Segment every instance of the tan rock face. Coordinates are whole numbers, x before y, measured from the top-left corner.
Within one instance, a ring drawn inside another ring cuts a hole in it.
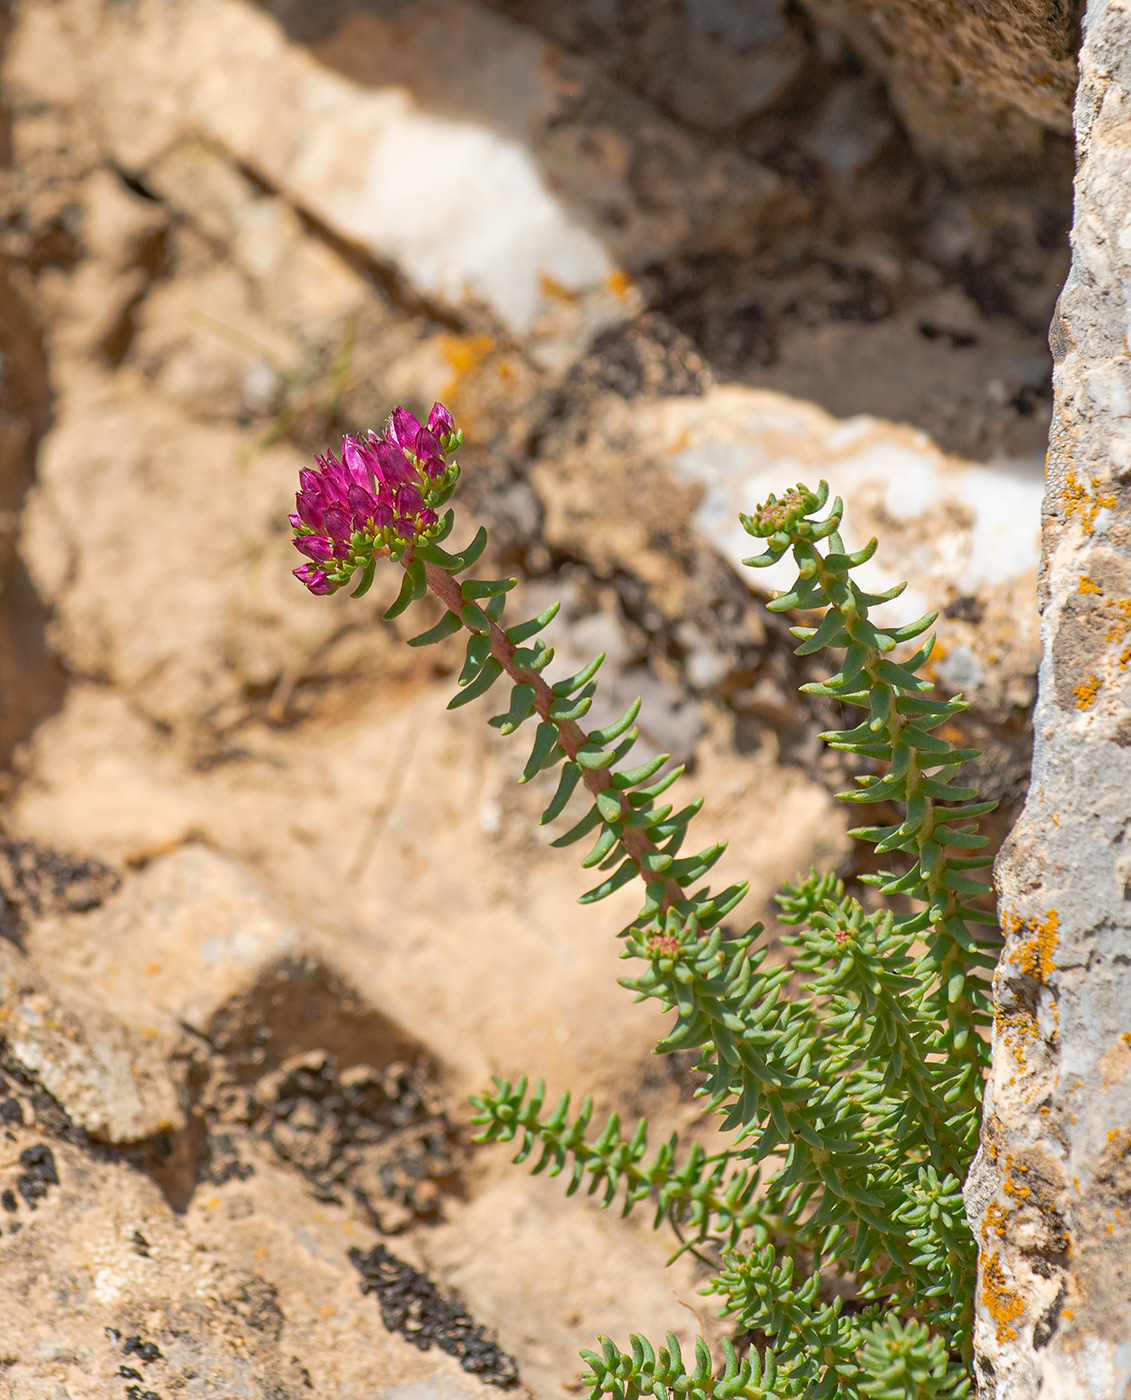
[[[174,1214],[153,1182],[140,1172],[34,1131],[28,1124],[0,1137],[0,1187],[23,1183],[17,1208],[0,1212],[5,1396],[23,1400],[52,1394],[99,1397],[118,1394],[131,1384],[160,1393],[254,1395],[268,1393],[291,1400],[314,1393],[368,1396],[376,1377],[454,1399],[481,1393],[480,1383],[463,1373],[455,1360],[432,1351],[425,1354],[383,1327],[375,1302],[361,1295],[347,1250],[373,1242],[371,1233],[331,1206],[320,1206],[272,1163],[261,1162],[254,1176],[206,1190],[184,1215]]]

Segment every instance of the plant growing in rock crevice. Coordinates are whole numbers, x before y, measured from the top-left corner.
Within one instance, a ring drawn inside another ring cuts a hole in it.
[[[440,621],[409,643],[421,647],[466,631],[466,656],[452,708],[468,703],[507,677],[510,701],[490,722],[506,735],[533,720],[535,737],[521,780],[558,767],[559,784],[540,820],[558,820],[575,795],[586,798],[584,813],[553,845],[593,838],[582,864],[603,876],[581,899],[591,904],[637,878],[645,886],[641,911],[620,935],[635,970],[622,983],[676,1016],[658,1051],[697,1049],[705,1105],[734,1137],[727,1150],[710,1155],[672,1140],[650,1150],[644,1122],[624,1136],[616,1116],[591,1137],[589,1102],[571,1119],[567,1094],[547,1113],[543,1086],[501,1081],[473,1102],[480,1139],[520,1140],[519,1162],[539,1151],[534,1170],[568,1174],[570,1193],[583,1184],[626,1213],[646,1199],[691,1247],[715,1249],[717,1267],[706,1288],[740,1332],[764,1339],[742,1359],[727,1342],[719,1365],[700,1341],[689,1364],[671,1335],[658,1351],[640,1336],[623,1353],[608,1338],[586,1356],[593,1395],[796,1396],[962,1396],[968,1391],[976,1252],[959,1193],[977,1143],[989,1007],[984,977],[995,956],[977,926],[995,921],[975,904],[988,888],[976,873],[991,862],[975,823],[993,807],[957,781],[957,770],[975,751],[953,747],[945,734],[965,702],[932,697],[917,672],[931,652],[930,616],[898,629],[876,625],[869,611],[900,593],[868,594],[852,578],[877,546],[847,554],[839,534],[842,504],[799,485],[741,520],[764,549],[746,563],[764,567],[792,551],[799,578],[770,608],[802,611],[815,625],[794,627],[800,655],[830,649],[838,657],[833,675],[806,688],[864,713],[859,722],[823,735],[827,743],[867,761],[848,802],[897,806],[899,819],[853,832],[893,860],[887,872],[869,877],[883,896],[900,896],[900,909],[865,910],[833,875],[804,875],[777,897],[795,954],[788,966],[767,965],[761,924],[737,935],[722,922],[746,894],[744,883],[714,891],[703,883],[725,846],[682,853],[698,801],[677,808],[664,798],[682,773],[662,755],[631,766],[638,701],[611,725],[585,729],[602,657],[553,685],[543,675],[554,653],[542,635],[558,608],[507,626],[505,597],[517,581],[463,578],[486,548],[484,529],[459,553],[446,550],[461,434],[439,404],[426,424],[397,408],[384,434],[344,440],[341,461],[331,454],[303,476],[292,525],[307,562],[295,573],[313,593],[332,593],[360,574],[357,595],[366,592],[382,557],[403,568],[403,582],[389,618],[430,592],[445,608]],[[852,1306],[819,1297],[821,1275],[850,1275]],[[764,1181],[761,1163],[779,1163]]]

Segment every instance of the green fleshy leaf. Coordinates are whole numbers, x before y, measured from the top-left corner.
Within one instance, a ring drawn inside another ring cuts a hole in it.
[[[579,749],[574,760],[582,767],[591,770],[596,770],[607,767],[615,758],[615,750],[591,744],[585,744]]]
[[[590,709],[594,698],[591,693],[572,700],[566,697],[555,700],[549,708],[549,717],[559,723],[575,721],[583,717]]]
[[[423,596],[427,586],[423,564],[419,559],[415,559],[406,566],[400,590],[395,601],[384,614],[385,620],[390,620],[404,612],[411,602]]]
[[[581,819],[568,831],[551,842],[551,846],[557,848],[564,848],[576,842],[600,824],[602,819],[599,809],[594,804]]]
[[[530,781],[536,774],[565,756],[558,743],[558,731],[556,725],[548,721],[543,721],[538,725],[531,754],[519,781],[523,783]]]
[[[631,727],[640,710],[642,702],[638,697],[616,721],[603,728],[595,730],[589,732],[588,738],[590,742],[605,746],[609,744]]]
[[[476,633],[469,637],[466,648],[465,663],[457,682],[461,687],[466,685],[478,675],[491,652],[491,641],[488,636]]]
[[[490,632],[490,621],[487,614],[475,602],[467,602],[460,608],[460,619],[463,625],[474,631],[486,633]]]
[[[659,754],[634,768],[615,772],[612,776],[613,785],[619,789],[627,789],[647,780],[668,762],[670,756],[666,754]]]
[[[605,659],[605,653],[601,653],[573,676],[555,683],[552,688],[555,696],[560,697],[568,696],[588,683],[596,674]]]
[[[582,772],[579,766],[568,760],[563,766],[558,788],[552,800],[540,817],[540,824],[548,824],[561,814],[577,786]]]
[[[536,693],[533,686],[526,684],[517,684],[512,688],[510,705],[507,712],[491,717],[488,722],[492,726],[500,729],[502,734],[507,735],[515,731],[534,712]]]
[[[629,794],[629,802],[636,808],[659,796],[675,783],[685,772],[684,766],[680,765],[663,776],[656,782],[647,787],[637,789]],[[614,773],[612,777],[614,786],[619,788],[620,784],[616,780],[619,775]]]
[[[361,579],[351,594],[353,598],[360,598],[368,592],[375,576],[376,556],[371,554],[364,567]]]
[[[592,849],[581,862],[583,868],[588,869],[601,863],[619,843],[619,834],[613,826],[604,824]]]
[[[460,588],[462,598],[466,601],[482,600],[504,594],[514,588],[517,584],[517,578],[509,578],[500,580],[466,580],[461,583]]]
[[[449,702],[447,708],[453,710],[466,704],[484,694],[504,672],[501,664],[493,657],[488,657],[477,677]]]
[[[526,622],[517,624],[507,629],[506,634],[509,640],[516,645],[520,644],[535,636],[547,626],[557,614],[560,608],[560,602],[555,602],[537,617]]]
[[[606,897],[629,882],[637,873],[636,867],[632,859],[627,859],[611,876],[599,885],[588,891],[579,898],[578,903],[587,904],[596,902]]]
[[[458,616],[448,610],[436,625],[408,641],[408,646],[421,647],[436,643],[461,630],[462,625]]]

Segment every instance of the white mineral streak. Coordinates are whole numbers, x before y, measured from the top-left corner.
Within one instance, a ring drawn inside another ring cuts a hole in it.
[[[609,282],[615,266],[606,250],[549,189],[523,142],[491,126],[422,110],[404,86],[367,87],[331,69],[285,37],[272,18],[234,0],[204,0],[172,23],[163,5],[144,4],[130,18],[131,73],[126,82],[100,83],[112,143],[139,168],[159,154],[165,135],[151,102],[154,83],[166,84],[169,114],[183,124],[186,111],[201,133],[334,231],[398,268],[420,292],[451,305],[484,303],[512,333],[525,336],[572,298],[594,298],[620,310],[624,290]],[[543,47],[532,37],[509,45],[504,82],[520,93],[536,82]],[[148,103],[143,124],[133,106]]]
[[[1000,914],[1007,939],[995,978],[994,1058],[980,1154],[967,1184],[967,1203],[980,1248],[976,1343],[982,1393],[1003,1400],[1111,1400],[1131,1394],[1131,867],[1125,844],[1131,825],[1131,480],[1127,418],[1131,408],[1131,364],[1127,344],[1131,249],[1131,7],[1126,0],[1089,0],[1075,114],[1078,150],[1072,268],[1053,323],[1055,410],[1047,472],[1041,590],[1044,654],[1036,714],[1034,766],[1027,804],[999,861]]]

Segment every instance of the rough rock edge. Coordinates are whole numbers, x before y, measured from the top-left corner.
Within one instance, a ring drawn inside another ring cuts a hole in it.
[[[1131,284],[1131,251],[1121,236],[1131,211],[1126,172],[1131,136],[1131,12],[1125,0],[1090,0],[1075,115],[1078,160],[1073,266],[1053,323],[1055,411],[1047,472],[1041,588],[1044,651],[1036,716],[1033,777],[1025,809],[998,861],[1001,919],[1007,942],[995,976],[994,1056],[980,1154],[967,1186],[967,1205],[980,1246],[976,1347],[981,1394],[1003,1400],[1125,1396],[1131,1384],[1131,1017],[1131,958],[1127,957],[1131,869],[1123,852],[1131,761],[1125,666],[1131,658],[1131,393],[1125,301],[1115,291]]]

